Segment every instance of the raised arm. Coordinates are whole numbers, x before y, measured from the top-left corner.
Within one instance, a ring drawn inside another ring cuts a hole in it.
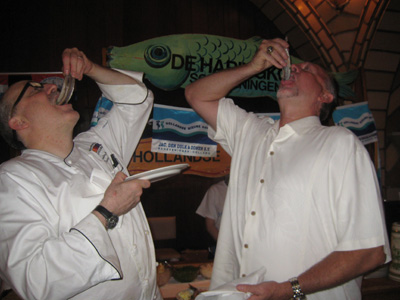
[[[252,61],[247,64],[218,72],[197,80],[186,87],[185,94],[187,101],[198,114],[214,129],[216,129],[216,124],[218,108],[218,101],[225,96],[235,87],[246,80],[272,66],[280,68],[286,65],[285,61],[287,57],[285,50],[289,46],[287,42],[281,39],[275,39],[271,40],[264,40],[260,46]],[[266,51],[269,46],[273,47],[274,51],[270,54]]]
[[[122,73],[116,71],[109,68],[106,68],[94,63],[86,57],[85,53],[76,48],[69,49],[65,49],[62,55],[63,67],[63,71],[65,75],[72,74],[70,75],[80,81],[85,74],[98,83],[114,85],[119,84],[132,84],[136,83],[136,80]]]

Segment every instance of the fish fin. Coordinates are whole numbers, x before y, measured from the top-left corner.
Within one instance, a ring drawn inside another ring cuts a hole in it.
[[[359,73],[358,70],[349,70],[351,71],[341,72],[334,72],[332,73],[335,79],[338,83],[347,84],[353,83],[357,77]]]
[[[355,97],[356,95],[352,88],[348,85],[355,81],[359,73],[358,70],[349,70],[351,71],[343,72],[333,72],[332,74],[336,81],[338,85],[338,96],[342,98]]]
[[[254,36],[246,40],[248,42],[252,42],[257,43],[263,41],[261,40],[265,40],[261,37],[259,36]]]

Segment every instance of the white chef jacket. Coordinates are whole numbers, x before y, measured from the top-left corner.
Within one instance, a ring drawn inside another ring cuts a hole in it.
[[[211,285],[211,289],[262,268],[266,269],[265,281],[271,280],[281,282],[302,273],[334,251],[348,251],[384,245],[387,261],[390,261],[390,251],[383,214],[382,203],[374,169],[367,151],[360,141],[349,131],[341,127],[323,127],[317,117],[308,117],[288,124],[279,129],[279,121],[275,122],[270,118],[260,118],[239,108],[229,99],[222,99],[219,103],[217,126],[217,131],[209,130],[209,136],[222,145],[225,150],[232,156],[230,181],[222,219]],[[361,299],[360,289],[361,277],[338,287],[306,296],[309,300],[320,299]]]
[[[100,221],[91,212],[102,199],[105,191],[116,173],[121,170],[128,174],[126,168],[137,145],[152,108],[153,95],[142,82],[142,73],[123,71],[141,83],[136,85],[108,85],[98,84],[104,95],[109,99],[113,99],[114,105],[110,112],[100,120],[97,126],[77,136],[74,140],[74,148],[68,157],[63,159],[46,152],[35,150],[23,150],[22,155],[0,165],[0,275],[4,282],[9,285],[24,299],[133,299],[137,300],[162,299],[156,284],[156,264],[153,244],[150,231],[143,208],[140,203],[128,213],[121,216],[116,228],[106,231]]]
[[[216,228],[219,229],[226,195],[227,191],[227,185],[224,180],[222,180],[212,185],[207,191],[203,198],[201,203],[196,211],[196,213],[205,218],[214,219]]]

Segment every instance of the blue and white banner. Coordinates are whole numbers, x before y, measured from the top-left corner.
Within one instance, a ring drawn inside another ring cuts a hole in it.
[[[342,126],[350,130],[357,135],[364,145],[366,145],[378,141],[377,132],[373,116],[371,112],[368,107],[368,102],[363,102],[355,104],[338,107],[333,113],[333,120],[337,126]]]
[[[151,152],[156,152],[179,155],[207,157],[217,157],[217,143],[208,138],[208,124],[196,113],[192,109],[161,105],[155,104],[153,112],[153,131]]]
[[[102,95],[98,101],[94,110],[91,121],[91,127],[96,126],[99,120],[110,111],[114,103]]]
[[[274,121],[278,121],[280,118],[280,113],[256,113],[256,114],[259,118],[268,117],[272,118]]]

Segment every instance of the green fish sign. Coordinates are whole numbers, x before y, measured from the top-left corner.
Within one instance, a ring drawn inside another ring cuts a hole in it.
[[[124,47],[109,47],[107,53],[107,63],[109,67],[144,72],[147,79],[158,88],[165,90],[173,90],[179,88],[184,88],[189,84],[200,78],[219,71],[247,63],[251,60],[263,39],[258,37],[242,40],[212,35],[196,34],[179,34],[154,38]],[[230,96],[245,97],[259,97],[268,96],[275,99],[281,78],[281,70],[273,67],[249,79],[231,91]],[[297,63],[302,61],[292,56],[292,63]]]

